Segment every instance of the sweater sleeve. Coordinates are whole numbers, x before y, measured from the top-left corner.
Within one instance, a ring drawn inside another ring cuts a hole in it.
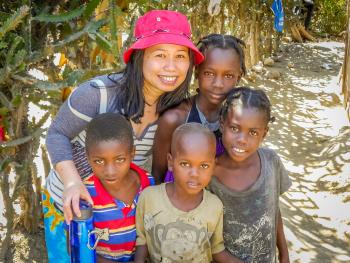
[[[49,127],[46,139],[46,145],[52,164],[55,165],[59,162],[66,160],[73,160],[72,149],[70,141],[82,131],[85,129],[89,121],[99,113],[100,97],[100,93],[99,88],[91,86],[91,81],[87,81],[77,87],[61,107],[56,116]]]

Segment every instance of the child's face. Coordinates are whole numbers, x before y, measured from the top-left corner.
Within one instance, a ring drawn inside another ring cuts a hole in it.
[[[245,108],[238,105],[232,108],[228,113],[225,120],[221,121],[221,128],[223,136],[223,144],[227,153],[231,159],[237,162],[241,162],[248,159],[251,155],[255,153],[260,146],[267,133],[268,129],[265,116],[263,112],[259,111],[255,108]]]
[[[105,188],[108,191],[116,186],[120,186],[120,183],[128,176],[130,168],[130,164],[133,159],[134,155],[134,148],[130,149],[130,145],[125,142],[117,140],[112,140],[110,141],[102,141],[90,146],[87,154],[88,160],[92,169],[94,174],[98,177]]]
[[[199,66],[198,73],[198,81],[199,85],[200,93],[203,97],[207,99],[209,103],[216,105],[220,105],[226,97],[230,90],[234,88],[241,78],[242,72],[240,65],[240,59],[238,55],[235,50],[231,49],[211,48],[206,53],[206,58],[204,62]]]
[[[168,166],[174,175],[174,182],[175,186],[181,188],[186,193],[190,195],[195,195],[199,193],[209,184],[215,165],[215,140],[209,140],[208,137],[202,134],[186,134],[181,137],[177,144],[173,154],[168,154]]]

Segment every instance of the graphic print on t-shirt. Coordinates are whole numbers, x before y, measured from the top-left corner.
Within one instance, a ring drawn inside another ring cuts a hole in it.
[[[153,256],[160,262],[168,262],[166,263],[179,262],[190,263],[210,262],[210,260],[205,252],[210,246],[207,229],[203,227],[199,228],[192,224],[190,224],[178,219],[174,222],[171,222],[165,225],[163,224],[155,224],[154,217],[157,215],[145,214],[145,229],[148,233],[155,248],[155,250],[160,252]]]
[[[233,221],[229,221],[228,223],[231,229],[235,229],[238,230],[235,236],[232,235],[232,232],[224,232],[224,238],[227,244],[229,244],[228,249],[232,254],[237,255],[246,262],[275,262],[271,260],[270,245],[272,239],[273,219],[269,216],[268,211],[255,222],[251,224],[246,224],[241,222]],[[234,250],[236,246],[238,249]]]

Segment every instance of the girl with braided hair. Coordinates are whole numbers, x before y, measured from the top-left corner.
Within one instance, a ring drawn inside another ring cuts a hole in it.
[[[241,76],[246,73],[243,48],[245,42],[231,35],[213,34],[204,37],[199,41],[198,46],[200,52],[204,55],[205,59],[196,69],[195,75],[198,80],[198,94],[183,101],[180,105],[165,112],[160,118],[158,122],[158,128],[155,135],[153,153],[152,174],[157,182],[169,181],[173,181],[173,176],[167,169],[167,153],[170,152],[170,144],[173,132],[179,126],[184,123],[195,122],[200,123],[207,127],[214,132],[217,138],[217,155],[222,152],[219,141],[221,136],[219,130],[219,110],[228,93],[239,83]]]
[[[216,194],[223,203],[224,207],[223,223],[224,245],[231,254],[240,259],[245,263],[272,263],[276,262],[276,245],[278,249],[279,262],[289,263],[289,256],[279,206],[279,196],[289,189],[291,183],[286,170],[277,154],[273,150],[260,146],[268,132],[268,124],[275,119],[271,117],[271,107],[269,99],[263,91],[246,87],[240,87],[231,91],[221,109],[220,128],[222,135],[222,142],[225,149],[224,153],[217,158],[214,174],[208,188],[212,193]]]

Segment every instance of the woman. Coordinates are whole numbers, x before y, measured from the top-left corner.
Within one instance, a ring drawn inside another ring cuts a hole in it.
[[[61,232],[63,220],[61,211],[63,211],[65,220],[69,223],[72,218],[72,210],[79,216],[79,199],[84,199],[92,203],[91,198],[81,180],[92,174],[85,155],[85,127],[94,116],[106,112],[120,112],[129,119],[133,129],[136,149],[134,161],[137,165],[144,165],[153,144],[154,133],[157,127],[156,122],[160,113],[171,107],[180,103],[188,94],[188,86],[191,79],[193,64],[198,64],[202,62],[204,57],[190,40],[191,33],[190,26],[185,16],[177,12],[161,10],[153,10],[138,19],[134,33],[136,41],[124,54],[125,69],[120,73],[97,77],[80,85],[62,106],[50,127],[47,135],[46,144],[50,157],[55,169],[50,172],[46,183],[47,189],[44,190],[43,201],[45,220],[45,234],[50,261],[57,261],[62,254],[62,263],[68,258],[66,251],[57,251],[60,242],[65,242],[65,237]],[[58,236],[62,240],[57,240]]]

